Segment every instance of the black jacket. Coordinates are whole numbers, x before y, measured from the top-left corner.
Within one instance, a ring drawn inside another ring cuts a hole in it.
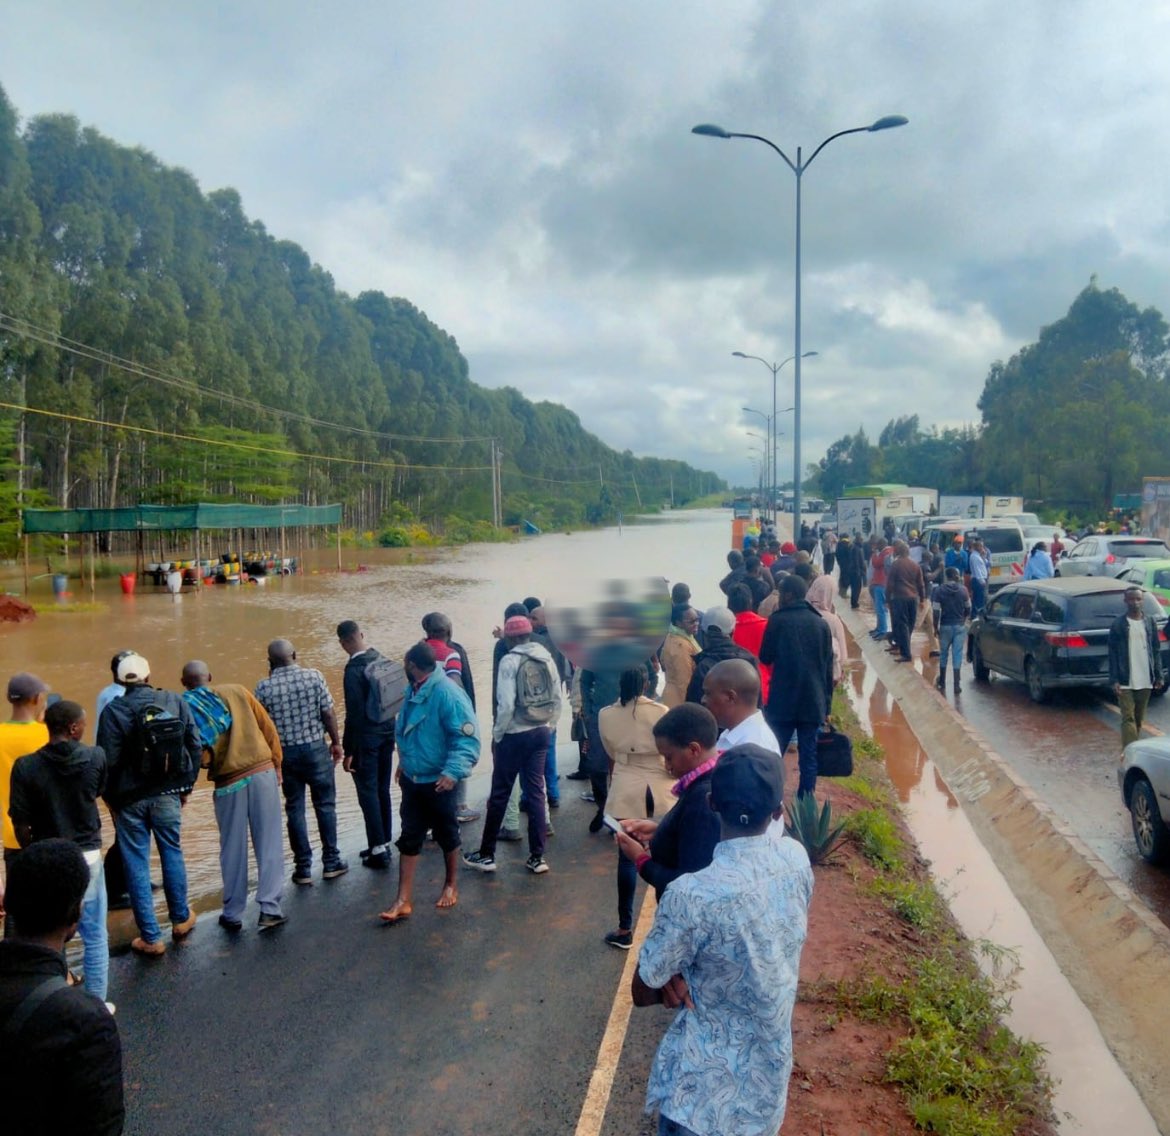
[[[709,806],[711,770],[691,783],[659,823],[649,846],[651,859],[642,865],[640,876],[654,888],[658,899],[673,880],[684,874],[696,872],[711,864],[715,847],[720,838],[720,818]]]
[[[101,849],[101,821],[96,802],[106,789],[107,772],[105,755],[100,748],[86,746],[74,741],[52,742],[17,762],[12,771],[9,813],[15,826],[27,825],[31,828],[33,841],[57,837],[73,841],[84,851]]]
[[[769,618],[760,646],[760,662],[773,668],[766,713],[769,723],[820,724],[827,717],[833,688],[833,663],[832,636],[828,624],[806,600],[778,608]]]
[[[464,647],[456,642],[450,641],[449,646],[459,654],[461,662],[461,681],[465,692],[474,708],[476,704],[474,686],[469,660]]]
[[[113,810],[164,793],[190,792],[198,775],[202,759],[202,747],[194,719],[187,703],[178,694],[141,684],[127,686],[125,694],[109,703],[98,722],[97,746],[104,751],[107,764],[107,782],[103,797]],[[166,783],[145,782],[139,772],[141,748],[136,722],[138,711],[150,705],[159,706],[184,721],[187,764],[182,773]]]
[[[753,611],[773,592],[773,585],[769,572],[768,579],[764,579],[763,575],[757,577],[747,576],[742,580],[743,584],[748,587],[752,595]]]
[[[694,657],[694,668],[686,694],[686,701],[702,704],[703,682],[708,672],[717,664],[728,659],[743,659],[750,662],[758,670],[758,661],[752,653],[721,633],[713,635],[709,630],[706,634],[706,644],[703,650]]]
[[[719,588],[725,595],[729,595],[731,588],[740,583],[746,583],[747,577],[746,571],[742,567],[734,569],[725,576],[719,583]]]
[[[343,691],[345,710],[342,744],[345,753],[357,757],[364,743],[380,744],[387,738],[394,739],[395,722],[377,723],[369,718],[367,710],[370,682],[365,673],[366,667],[382,654],[370,646],[358,654],[349,658],[343,672]]]
[[[75,985],[50,994],[27,1020],[14,1043],[0,1048],[0,1099],[3,1103],[3,1122],[5,1133],[70,1133],[79,1136],[115,1136],[123,1131],[124,1115],[121,1047],[116,1021],[97,997]],[[66,975],[65,957],[48,948],[11,939],[0,943],[0,1028],[5,1024],[27,994],[48,977]]]
[[[1128,615],[1124,614],[1111,623],[1108,640],[1109,678],[1110,684],[1128,685],[1130,679],[1128,633]],[[1161,650],[1156,621],[1149,615],[1143,613],[1151,662],[1151,672],[1154,684],[1160,686],[1165,684],[1166,677],[1162,663]]]

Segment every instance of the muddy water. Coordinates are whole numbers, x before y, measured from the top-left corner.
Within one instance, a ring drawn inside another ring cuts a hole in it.
[[[912,831],[965,934],[1014,950],[1019,964],[1019,988],[1012,994],[1010,1020],[1014,1031],[1047,1047],[1049,1071],[1059,1081],[1054,1098],[1062,1132],[1092,1134],[1111,1132],[1156,1136],[1158,1130],[1137,1093],[1112,1056],[1091,1015],[1072,988],[971,827],[956,798],[917,741],[896,702],[863,661],[854,643],[849,695],[863,723],[885,748],[887,771],[893,781]]]
[[[724,573],[730,530],[729,513],[716,511],[668,514],[619,529],[543,536],[514,544],[473,546],[433,552],[425,562],[397,552],[345,552],[345,571],[338,573],[330,552],[319,556],[319,570],[295,577],[272,577],[265,586],[207,587],[201,594],[187,589],[177,602],[153,587],[123,597],[116,579],[97,582],[101,612],[46,615],[27,625],[0,625],[0,677],[25,669],[42,676],[55,690],[93,710],[98,691],[109,682],[109,658],[120,649],[133,647],[151,662],[153,684],[178,691],[181,666],[193,657],[207,661],[215,679],[252,686],[267,673],[266,644],[276,636],[292,639],[303,664],[321,669],[338,700],[345,657],[335,641],[335,625],[344,618],[358,619],[370,642],[386,653],[399,655],[421,636],[419,620],[427,611],[444,610],[454,620],[455,638],[467,648],[476,685],[481,727],[490,728],[492,628],[500,623],[505,605],[531,595],[567,602],[593,593],[600,579],[654,575],[692,582],[696,602],[706,606],[723,601],[715,583]],[[200,784],[184,813],[183,840],[195,905],[205,909],[219,905],[218,845],[208,786]],[[350,777],[338,773],[339,832],[341,848],[353,864],[366,841]],[[488,770],[483,766],[471,783],[472,802],[486,795]],[[48,580],[34,586],[34,598],[50,600]],[[562,746],[562,767],[569,751]]]

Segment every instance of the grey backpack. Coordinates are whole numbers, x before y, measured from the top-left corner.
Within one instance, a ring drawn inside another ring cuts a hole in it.
[[[516,696],[514,706],[514,718],[519,723],[534,726],[549,725],[558,709],[558,700],[553,668],[543,660],[526,654],[520,654],[516,677]]]

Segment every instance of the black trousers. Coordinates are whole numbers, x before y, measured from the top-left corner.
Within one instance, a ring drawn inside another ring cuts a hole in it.
[[[911,658],[911,636],[918,612],[918,601],[915,597],[907,598],[896,597],[888,600],[891,617],[891,628],[895,644],[904,660]]]

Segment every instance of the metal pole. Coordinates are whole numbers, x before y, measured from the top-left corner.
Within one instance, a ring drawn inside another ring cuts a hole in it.
[[[771,459],[769,465],[772,500],[772,518],[774,524],[778,521],[776,495],[777,497],[776,434],[777,404],[777,375],[779,369],[774,363],[771,368],[773,376],[772,393],[771,446]]]
[[[796,178],[795,227],[795,301],[794,320],[795,324],[794,365],[794,455],[793,531],[792,538],[796,542],[800,536],[800,520],[802,509],[801,474],[801,316],[801,193],[803,168],[801,160],[801,148],[797,147],[795,170]]]

